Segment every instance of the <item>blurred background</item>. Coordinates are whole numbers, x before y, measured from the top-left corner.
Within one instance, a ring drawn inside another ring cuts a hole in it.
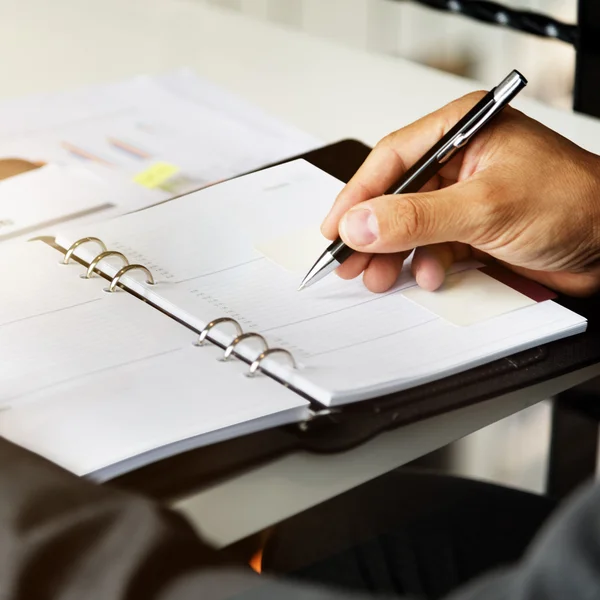
[[[274,22],[343,44],[410,60],[459,75],[475,79],[490,87],[513,68],[537,75],[523,93],[547,104],[566,109],[572,107],[575,51],[571,45],[553,40],[545,39],[474,21],[459,15],[437,11],[410,1],[373,0],[192,0],[228,8],[257,18]],[[501,482],[514,487],[543,492],[546,480],[546,469],[550,435],[551,403],[547,401],[501,421],[454,444],[435,457],[431,464],[441,465],[448,471],[480,479]],[[502,0],[506,6],[543,13],[567,23],[577,23],[577,0]]]
[[[574,78],[574,49],[569,44],[543,39],[474,21],[464,17],[434,10],[410,1],[374,0],[192,0],[229,8],[262,19],[272,21],[344,44],[407,59],[478,80],[485,84],[493,85],[513,68],[536,73],[535,81],[526,88],[525,93],[551,105],[568,108],[572,105],[572,86]],[[577,0],[502,0],[504,6],[546,14],[567,23],[577,23]]]

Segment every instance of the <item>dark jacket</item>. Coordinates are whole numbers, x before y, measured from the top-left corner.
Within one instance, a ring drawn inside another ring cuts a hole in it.
[[[199,539],[184,519],[146,499],[83,481],[40,458],[0,439],[0,600],[219,600],[227,598],[301,600],[331,600],[352,597],[333,590],[302,587],[291,582],[268,580],[234,564],[227,556],[213,551]],[[494,574],[453,595],[451,600],[600,600],[600,487],[590,487],[582,492],[551,521],[520,565],[506,572]]]

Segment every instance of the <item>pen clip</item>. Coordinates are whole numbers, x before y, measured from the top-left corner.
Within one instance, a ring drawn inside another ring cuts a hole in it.
[[[517,71],[513,70],[491,93],[493,100],[490,106],[468,130],[460,132],[440,150],[436,158],[440,164],[446,162],[461,148],[485,125],[512,100],[517,93],[527,84],[526,79]]]
[[[486,112],[482,114],[478,121],[468,130],[457,134],[455,138],[449,141],[439,152],[437,156],[438,163],[445,163],[477,133],[503,106],[503,104],[495,100],[494,101]]]

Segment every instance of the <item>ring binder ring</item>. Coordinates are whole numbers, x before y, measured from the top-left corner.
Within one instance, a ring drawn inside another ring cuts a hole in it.
[[[265,338],[261,335],[257,333],[251,332],[247,332],[235,338],[232,342],[226,349],[221,360],[225,362],[229,359],[234,351],[236,346],[243,341],[252,338],[257,338],[262,341],[264,346],[264,350],[268,350],[268,344]]]
[[[153,276],[149,269],[143,265],[136,264],[124,266],[121,270],[119,270],[112,280],[109,287],[108,292],[113,293],[120,280],[123,275],[132,270],[141,270],[145,272],[147,276],[146,283],[154,286],[155,282]]]
[[[234,319],[226,317],[222,317],[214,320],[207,325],[200,333],[197,342],[194,344],[197,346],[203,346],[210,331],[216,326],[225,323],[232,323],[236,329],[237,336],[241,336],[243,334],[243,330],[239,323]]]
[[[261,366],[262,361],[269,356],[277,353],[284,354],[288,356],[294,369],[298,367],[293,355],[289,351],[282,348],[273,348],[265,351],[258,356],[251,365],[248,373],[247,374],[248,377],[253,377]]]
[[[94,237],[85,237],[78,240],[72,244],[65,254],[63,262],[64,266],[68,264],[75,250],[80,246],[87,243],[97,243],[102,248],[102,252],[106,252],[107,248],[103,241],[98,238]]]
[[[129,266],[129,261],[125,255],[120,252],[116,251],[106,251],[97,255],[90,263],[86,274],[81,277],[89,280],[92,277],[93,273],[100,262],[106,258],[113,256],[117,256],[123,260],[126,266]]]

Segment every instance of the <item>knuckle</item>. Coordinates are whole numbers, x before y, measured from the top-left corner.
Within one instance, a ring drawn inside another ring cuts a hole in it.
[[[376,146],[378,152],[385,153],[386,157],[395,167],[399,171],[404,173],[407,169],[407,165],[401,151],[401,147],[402,145],[399,140],[403,130],[399,130],[392,133],[382,139]]]
[[[390,228],[390,233],[397,241],[402,242],[403,240],[412,241],[417,239],[423,236],[427,229],[427,213],[422,202],[410,196],[405,196],[397,198],[394,204],[389,224]]]
[[[474,185],[467,212],[467,216],[471,222],[477,225],[473,231],[474,241],[488,242],[490,237],[495,237],[500,233],[498,229],[508,225],[507,221],[511,212],[509,203],[505,200],[499,185],[483,179],[473,183]]]
[[[473,198],[473,208],[484,215],[494,214],[498,207],[500,195],[499,184],[491,182],[485,179],[479,179],[475,184]]]
[[[355,194],[355,200],[350,203],[351,207],[358,203],[360,199],[367,198],[372,198],[377,195],[369,184],[369,182],[361,180],[360,178],[355,178],[349,183],[347,187],[351,192]]]
[[[391,148],[393,148],[399,131],[402,130],[398,130],[388,134],[382,138],[378,141],[374,148],[378,150],[382,150],[387,151]]]

